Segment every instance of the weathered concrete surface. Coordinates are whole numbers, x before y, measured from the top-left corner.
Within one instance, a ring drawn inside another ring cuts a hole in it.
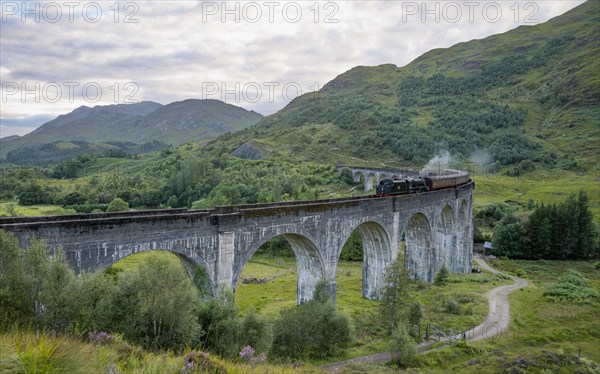
[[[200,264],[207,270],[213,291],[222,283],[235,289],[244,266],[262,244],[281,235],[289,242],[298,260],[297,302],[301,303],[312,298],[316,284],[322,277],[329,282],[331,293],[335,296],[337,263],[343,246],[353,231],[358,230],[363,241],[364,250],[363,275],[363,297],[376,298],[383,283],[384,268],[397,259],[402,237],[407,241],[404,256],[405,266],[412,275],[426,281],[431,281],[444,262],[452,272],[470,272],[472,256],[472,183],[456,188],[418,194],[381,198],[361,197],[285,203],[232,206],[200,211],[188,211],[184,209],[50,217],[0,218],[0,228],[14,232],[25,247],[33,236],[45,239],[51,252],[62,246],[71,265],[79,272],[105,268],[118,260],[135,253],[155,249],[167,250],[175,253],[188,264]]]

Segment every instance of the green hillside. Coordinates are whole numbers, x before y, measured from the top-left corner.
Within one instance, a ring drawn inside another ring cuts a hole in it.
[[[253,128],[220,139],[218,143],[235,147],[251,139],[269,145],[274,149],[288,145],[287,150],[294,158],[343,163],[353,162],[347,156],[386,164],[421,165],[433,156],[436,150],[445,149],[456,155],[468,157],[475,151],[489,151],[492,162],[497,161],[502,165],[516,165],[527,159],[544,168],[573,169],[597,167],[599,128],[596,120],[600,118],[599,1],[590,1],[561,16],[536,26],[523,26],[503,34],[458,44],[450,48],[432,50],[401,69],[391,64],[369,67],[358,66],[338,76],[317,93],[304,94],[275,115],[267,117]]]

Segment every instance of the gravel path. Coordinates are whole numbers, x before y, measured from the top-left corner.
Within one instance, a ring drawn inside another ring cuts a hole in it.
[[[516,282],[511,285],[501,286],[493,289],[485,294],[488,299],[489,310],[488,315],[482,323],[472,329],[465,332],[466,339],[470,342],[486,339],[502,333],[508,329],[508,325],[510,321],[510,306],[508,300],[508,295],[514,291],[529,286],[526,280],[511,276],[509,277]],[[327,364],[320,367],[329,372],[341,372],[348,364],[362,363],[383,364],[391,361],[391,354],[388,352],[380,353]],[[474,259],[480,267],[494,274],[501,274],[498,270],[491,268],[484,260],[480,254],[475,254]],[[435,341],[428,341],[420,343],[417,347],[417,352],[422,353],[430,350]]]

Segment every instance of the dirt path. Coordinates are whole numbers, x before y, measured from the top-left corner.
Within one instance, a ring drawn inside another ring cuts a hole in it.
[[[526,280],[511,276],[508,276],[516,282],[511,285],[501,286],[493,289],[486,293],[488,300],[489,310],[488,315],[482,323],[472,329],[465,332],[465,338],[470,342],[481,340],[495,336],[507,330],[510,319],[510,306],[508,300],[508,295],[514,291],[529,286]],[[391,354],[387,352],[375,354],[332,363],[321,366],[322,369],[331,372],[338,372],[343,370],[346,365],[357,363],[366,363],[381,364],[391,361]],[[494,274],[502,273],[490,267],[484,260],[480,254],[475,254],[474,259],[480,267]],[[417,352],[422,353],[430,350],[435,341],[427,341],[417,345]]]

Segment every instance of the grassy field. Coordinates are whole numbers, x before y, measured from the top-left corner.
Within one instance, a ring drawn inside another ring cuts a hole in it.
[[[578,270],[588,281],[591,286],[600,291],[600,270],[594,269],[593,262],[577,261],[531,261],[497,260],[490,263],[492,266],[511,274],[521,268],[528,276],[529,286],[510,295],[511,321],[508,331],[487,340],[474,343],[462,344],[455,347],[446,346],[419,356],[409,372],[446,373],[450,372],[471,373],[493,372],[520,373],[600,373],[600,322],[600,306],[598,302],[586,304],[558,303],[550,302],[543,297],[543,291],[563,273],[570,269]],[[389,366],[357,365],[349,368],[347,372],[398,372]]]
[[[577,173],[564,171],[559,173],[550,172],[546,170],[537,170],[520,177],[510,177],[502,175],[480,173],[475,175],[474,179],[475,183],[474,200],[475,209],[481,206],[497,202],[515,201],[526,205],[529,199],[547,204],[564,202],[570,194],[577,193],[581,190],[586,191],[590,200],[590,208],[595,218],[596,222],[600,227],[600,173],[589,172],[581,175]]]
[[[472,373],[491,372],[597,373],[600,369],[595,363],[600,361],[600,306],[598,302],[572,304],[550,302],[542,295],[548,286],[569,269],[578,270],[593,288],[600,291],[600,270],[594,267],[594,262],[576,261],[521,261],[499,259],[491,262],[492,266],[509,274],[525,274],[530,286],[511,295],[511,322],[508,330],[497,336],[481,342],[442,347],[418,357],[409,372],[445,373],[450,372]],[[0,371],[9,372],[49,371],[90,372],[105,371],[109,366],[126,373],[178,372],[183,364],[184,354],[146,352],[123,341],[119,338],[109,344],[95,347],[85,339],[56,337],[15,330],[2,335],[0,341]],[[415,283],[409,286],[410,299],[420,301],[424,308],[424,323],[433,322],[458,330],[465,330],[483,321],[488,311],[486,292],[497,286],[512,283],[507,277],[494,275],[485,272],[480,274],[452,274],[448,284],[440,287],[431,284]],[[374,322],[378,313],[379,302],[363,299],[361,295],[362,275],[362,262],[339,262],[337,278],[337,309],[351,318],[354,328],[355,342],[343,355],[323,361],[308,362],[299,369],[303,372],[318,372],[317,366],[324,363],[386,351],[387,342]],[[237,284],[236,304],[243,316],[251,305],[256,312],[273,320],[281,309],[295,306],[297,276],[295,258],[260,256],[253,257],[243,271],[241,278],[273,278],[265,284]],[[296,370],[293,366],[255,365],[226,361],[214,357],[210,359],[232,373],[289,372]],[[126,271],[134,267],[143,259],[151,256],[167,261],[180,262],[176,255],[163,251],[148,251],[127,257],[112,266]],[[345,372],[398,372],[395,368],[385,365],[353,365]],[[460,310],[457,314],[449,313],[446,308],[449,300],[457,301]]]
[[[119,269],[125,271],[134,267],[138,265],[142,261],[147,258],[154,258],[159,259],[163,261],[169,261],[177,264],[181,267],[182,271],[187,271],[182,263],[177,256],[172,253],[168,251],[152,250],[138,253],[128,256],[111,265],[111,267]]]
[[[58,215],[65,214],[65,210],[62,206],[54,205],[39,205],[23,206],[16,203],[16,201],[5,201],[0,203],[0,216],[4,215],[8,215],[7,205],[14,205],[16,214],[22,216],[35,216]]]
[[[454,372],[500,372],[514,368],[517,372],[540,372],[544,368],[556,372],[595,372],[590,362],[600,362],[600,309],[598,303],[584,304],[552,303],[542,296],[545,289],[568,269],[577,269],[595,289],[600,290],[600,270],[594,269],[593,262],[575,261],[532,261],[494,260],[491,265],[510,274],[525,272],[530,286],[511,295],[511,322],[509,330],[489,340],[455,347],[445,346],[419,357],[414,364],[415,369],[433,373]],[[416,283],[410,286],[410,296],[424,305],[424,323],[433,322],[458,330],[465,330],[483,321],[488,311],[485,293],[496,286],[513,283],[506,277],[483,274],[452,275],[448,284],[442,287]],[[295,305],[297,276],[295,260],[291,258],[278,258],[255,255],[244,269],[241,278],[274,278],[264,284],[237,284],[236,305],[243,316],[252,305],[256,313],[275,319],[281,310]],[[373,323],[377,316],[379,303],[361,298],[362,262],[339,262],[337,277],[337,306],[339,311],[349,316],[354,326],[355,343],[342,355],[323,361],[309,362],[314,365],[380,352],[387,350],[387,341]],[[150,251],[125,258],[113,266],[125,269],[132,267],[144,256],[158,256],[168,261],[180,261],[168,252]],[[358,366],[348,368],[349,372],[375,371],[379,372],[392,371],[388,366]],[[458,314],[447,313],[446,306],[449,300],[456,300],[461,308]]]
[[[430,284],[416,283],[410,286],[411,297],[424,305],[424,323],[432,322],[457,330],[466,330],[484,320],[488,312],[487,301],[483,294],[495,286],[512,283],[505,277],[501,277],[486,273],[461,275],[452,274],[448,285],[440,287]],[[355,342],[343,356],[331,358],[328,362],[385,351],[387,347],[387,339],[382,337],[374,321],[378,314],[379,302],[362,298],[362,262],[354,262],[340,261],[338,265],[336,281],[337,289],[336,302],[337,310],[351,318],[355,329]],[[296,298],[296,286],[297,278],[294,258],[281,258],[275,259],[264,257],[252,258],[243,271],[241,278],[266,278],[280,274],[284,275],[264,284],[248,284],[238,283],[236,293],[236,303],[242,315],[252,306],[256,312],[271,318],[278,316],[280,310],[294,306]],[[446,312],[446,305],[452,301],[458,302],[461,310],[456,314]],[[323,362],[313,362],[318,365]]]

